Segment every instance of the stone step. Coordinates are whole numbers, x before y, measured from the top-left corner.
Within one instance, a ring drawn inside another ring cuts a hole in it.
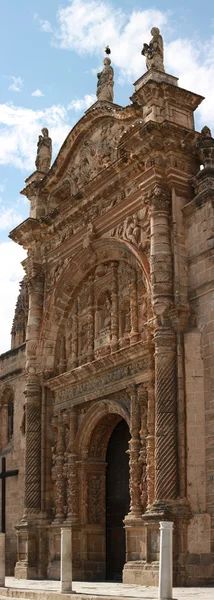
[[[61,593],[60,591],[40,590],[27,590],[16,588],[0,588],[0,600],[22,600],[20,599],[29,600],[99,600],[119,600],[136,600],[136,596],[125,596],[119,595],[115,596],[111,595],[95,595],[88,593],[84,594],[76,593]],[[149,595],[143,596],[148,599],[151,600],[156,597],[154,593],[150,593]]]

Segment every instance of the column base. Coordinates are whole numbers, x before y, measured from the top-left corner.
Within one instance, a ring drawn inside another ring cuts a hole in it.
[[[146,585],[151,586],[158,586],[159,578],[159,562],[148,563],[142,560],[137,561],[131,561],[126,563],[123,570],[123,584],[136,584],[146,586]]]
[[[47,526],[48,524],[46,520],[42,521],[41,516],[37,515],[34,522],[32,521],[27,523],[23,520],[17,528],[18,538],[18,558],[14,572],[15,577],[19,579],[46,579],[47,575]]]

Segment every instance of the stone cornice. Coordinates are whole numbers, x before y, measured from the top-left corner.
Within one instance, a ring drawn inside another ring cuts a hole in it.
[[[30,246],[32,241],[40,239],[42,229],[41,225],[37,219],[31,218],[30,217],[24,221],[9,233],[9,238],[15,242],[21,245],[26,249]]]
[[[68,388],[80,382],[90,381],[102,374],[106,374],[114,369],[118,369],[124,365],[130,365],[138,360],[142,359],[145,363],[145,367],[147,371],[151,371],[153,365],[152,354],[147,342],[140,341],[127,347],[114,352],[94,361],[81,366],[45,381],[45,385],[53,391],[60,391]],[[95,387],[97,387],[96,380],[95,381]],[[98,394],[100,391],[98,388]]]

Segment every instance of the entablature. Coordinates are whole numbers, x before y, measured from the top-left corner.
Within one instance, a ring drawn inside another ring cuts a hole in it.
[[[127,348],[122,349],[118,351],[77,368],[46,381],[45,384],[54,394],[54,400],[55,412],[60,411],[71,406],[96,399],[125,388],[131,383],[139,383],[145,381],[150,381],[153,373],[153,346],[141,341]]]

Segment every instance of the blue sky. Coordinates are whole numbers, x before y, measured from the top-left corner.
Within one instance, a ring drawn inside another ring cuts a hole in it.
[[[12,0],[0,1],[0,217],[0,292],[0,353],[10,347],[10,330],[18,288],[18,282],[22,277],[20,262],[24,255],[22,249],[8,241],[8,232],[28,216],[29,205],[25,198],[19,195],[26,178],[34,169],[37,139],[42,127],[47,125],[53,141],[54,157],[68,132],[90,104],[94,103],[96,90],[96,74],[102,67],[104,45],[109,44],[112,50],[112,64],[115,70],[115,102],[127,106],[133,88],[132,84],[145,70],[145,61],[140,53],[143,43],[150,40],[150,30],[152,26],[159,26],[165,42],[165,65],[166,71],[179,77],[181,86],[204,95],[206,99],[196,116],[196,128],[200,129],[206,123],[214,130],[214,0],[204,3],[198,0],[182,0],[178,2],[163,0],[155,2],[127,0],[108,1],[100,0]]]

